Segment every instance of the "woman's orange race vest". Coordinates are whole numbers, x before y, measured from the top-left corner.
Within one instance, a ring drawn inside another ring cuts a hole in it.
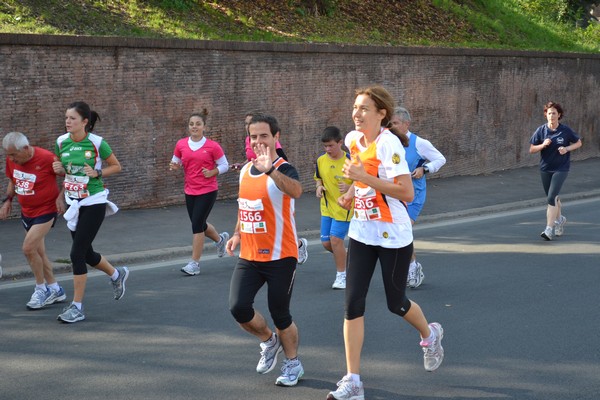
[[[377,220],[387,222],[394,222],[393,216],[387,201],[386,196],[367,185],[359,181],[355,181],[354,218],[361,220]],[[381,162],[377,157],[377,142],[380,137],[379,135],[362,153],[354,140],[352,141],[349,149],[353,157],[359,157],[367,173],[372,176],[379,177],[378,170]],[[397,182],[397,178],[394,178],[394,182]]]

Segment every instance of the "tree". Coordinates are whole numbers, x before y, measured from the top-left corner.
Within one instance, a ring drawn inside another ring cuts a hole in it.
[[[331,15],[334,13],[336,6],[336,0],[301,0],[302,6],[308,10],[316,15]]]

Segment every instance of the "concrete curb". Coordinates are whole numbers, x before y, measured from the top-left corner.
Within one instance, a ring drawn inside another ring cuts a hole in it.
[[[500,212],[510,211],[518,209],[525,209],[535,207],[541,207],[546,205],[546,198],[539,198],[537,199],[525,200],[521,201],[501,204],[496,205],[457,211],[437,214],[433,215],[425,215],[420,217],[418,222],[423,223],[430,223],[453,219],[470,217],[483,215]],[[562,201],[571,201],[600,197],[600,189],[584,192],[574,193],[560,196]]]
[[[541,207],[545,205],[545,198],[533,199],[451,212],[420,216],[419,224],[440,222],[454,219],[465,218],[534,207]],[[184,260],[188,258],[192,250],[191,246],[163,248],[116,254],[109,254],[103,255],[114,265],[121,265],[171,260],[175,262],[180,259]],[[5,281],[29,278],[33,276],[28,265],[23,265],[15,268],[11,268],[12,272],[5,272],[0,281]],[[561,196],[562,200],[569,201],[596,198],[600,198],[600,189],[584,192],[574,193]],[[320,229],[306,230],[298,232],[298,236],[310,239],[320,238]],[[54,270],[57,274],[71,272],[71,266],[64,263],[53,263]],[[214,244],[205,244],[203,252],[208,255],[216,252]]]

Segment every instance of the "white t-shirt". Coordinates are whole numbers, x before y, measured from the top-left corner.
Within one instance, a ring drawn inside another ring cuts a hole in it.
[[[406,246],[413,242],[412,228],[405,204],[399,200],[382,194],[359,182],[355,182],[354,216],[351,221],[348,236],[365,244],[390,248],[400,248]],[[350,131],[345,138],[345,144],[353,157],[358,155],[368,173],[383,180],[392,182],[400,175],[411,175],[405,157],[405,151],[399,139],[389,131],[382,129],[381,133],[373,143],[366,147],[360,143],[364,133],[357,131]]]

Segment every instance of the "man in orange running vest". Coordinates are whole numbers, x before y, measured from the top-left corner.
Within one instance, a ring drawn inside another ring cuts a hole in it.
[[[285,356],[280,375],[274,384],[282,386],[295,386],[304,372],[297,353],[298,345],[298,331],[289,310],[298,256],[297,236],[294,214],[294,199],[299,198],[303,191],[296,169],[277,154],[276,145],[280,132],[276,118],[265,115],[253,115],[249,128],[250,142],[257,157],[243,167],[240,173],[239,204],[238,220],[232,237],[227,244],[227,252],[231,255],[240,244],[240,255],[231,279],[229,303],[231,313],[243,329],[260,339],[261,357],[256,368],[258,373],[266,374],[276,367],[278,354],[283,350]],[[257,293],[266,282],[268,289],[268,305],[275,328],[273,332],[262,315],[252,307]]]

